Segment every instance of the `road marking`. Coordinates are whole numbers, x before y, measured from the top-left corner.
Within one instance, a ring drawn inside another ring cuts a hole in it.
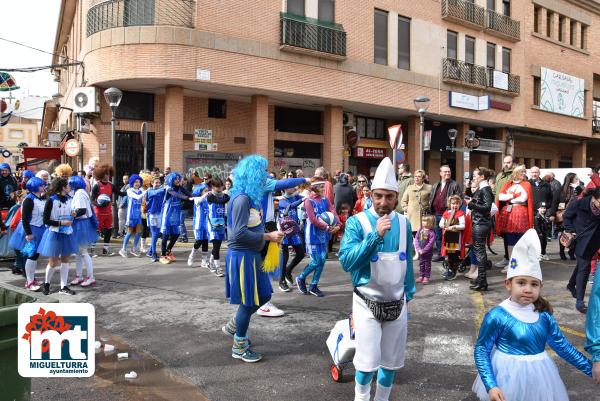
[[[474,318],[475,322],[476,332],[478,332],[482,321],[484,317],[486,312],[485,301],[482,292],[475,292],[471,293],[471,297],[475,305],[475,313]]]
[[[565,333],[567,333],[578,337],[585,338],[586,338],[586,334],[576,330],[570,328],[566,326],[559,326],[560,329]]]
[[[441,335],[426,335],[424,343],[424,347],[422,355],[421,362],[428,363],[465,366],[473,366],[473,347],[472,338],[469,336],[443,334]]]

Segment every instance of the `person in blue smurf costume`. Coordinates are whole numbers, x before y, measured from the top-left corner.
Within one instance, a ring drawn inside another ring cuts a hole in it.
[[[546,343],[563,359],[587,375],[592,376],[592,363],[565,338],[552,314],[552,306],[539,294],[543,285],[542,274],[538,257],[541,252],[540,242],[535,229],[529,229],[513,248],[505,282],[505,287],[511,296],[487,313],[482,323],[474,352],[475,363],[479,373],[473,385],[472,389],[481,401],[568,401],[568,395],[555,363],[545,350]]]
[[[372,185],[372,207],[348,219],[339,254],[341,265],[344,270],[350,273],[354,290],[352,310],[355,332],[356,351],[353,362],[356,370],[355,379],[355,401],[369,401],[371,393],[371,383],[377,371],[377,379],[375,401],[385,401],[389,400],[396,371],[404,367],[407,333],[408,309],[407,304],[416,292],[413,267],[412,229],[408,219],[394,211],[398,202],[398,190],[394,167],[389,158],[384,158],[378,167]]]

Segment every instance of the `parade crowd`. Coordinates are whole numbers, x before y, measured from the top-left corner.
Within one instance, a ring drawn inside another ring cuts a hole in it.
[[[148,256],[154,262],[169,264],[177,261],[173,251],[176,242],[187,242],[189,219],[194,238],[186,263],[191,267],[202,266],[225,280],[225,296],[239,308],[221,330],[233,338],[231,357],[255,363],[263,356],[252,349],[247,331],[253,314],[276,317],[285,313],[271,302],[273,278],[282,292],[298,291],[318,297],[327,295],[318,285],[327,259],[338,257],[343,270],[349,273],[353,288],[352,315],[355,332],[355,400],[371,400],[371,382],[376,378],[375,401],[388,401],[396,371],[404,366],[409,303],[420,285],[426,285],[436,278],[432,263],[443,263],[442,280],[453,281],[464,275],[473,291],[488,291],[487,271],[495,267],[502,269],[509,297],[485,316],[473,354],[479,374],[472,388],[481,400],[569,400],[555,364],[544,350],[546,344],[576,368],[600,381],[600,290],[590,296],[589,312],[584,300],[587,284],[592,281],[600,254],[600,166],[595,168],[586,187],[573,172],[560,183],[551,173],[542,177],[539,168],[514,165],[512,156],[505,156],[500,173],[478,166],[462,184],[453,180],[450,165],[440,166],[439,178],[422,170],[412,172],[406,161],[396,168],[386,157],[372,177],[339,170],[332,175],[321,166],[308,178],[302,170],[269,172],[267,160],[256,154],[241,159],[229,177],[193,174],[186,176],[166,168],[123,175],[118,186],[113,185],[114,168],[94,160],[87,171],[74,172],[68,164],[59,165],[52,171],[12,171],[6,163],[0,164],[0,228],[16,255],[13,273],[25,276],[24,288],[49,294],[55,270],[60,272],[58,294],[74,295],[73,286],[90,287],[96,284],[93,265],[95,257],[112,256],[111,238],[123,238],[118,254],[123,258]],[[554,318],[551,305],[539,294],[543,283],[540,261],[549,259],[547,241],[560,241],[560,259],[576,261],[567,287],[579,312],[588,313],[586,350],[594,357],[590,360],[567,341]],[[493,241],[501,241],[504,250],[495,263],[487,260]],[[44,273],[35,277],[39,257],[48,258]],[[226,242],[227,250],[222,264],[221,248]],[[294,275],[294,269],[304,262],[301,273]],[[70,272],[74,255],[75,273]]]

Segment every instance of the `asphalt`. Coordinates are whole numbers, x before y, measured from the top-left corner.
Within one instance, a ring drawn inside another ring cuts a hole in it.
[[[99,257],[94,259],[97,286],[85,289],[76,288],[76,296],[60,299],[65,302],[91,302],[96,308],[97,329],[104,342],[115,344],[119,352],[128,351],[133,357],[128,361],[117,361],[116,356],[99,354],[96,377],[86,379],[33,379],[31,400],[57,401],[62,400],[174,400],[247,401],[352,400],[354,391],[353,369],[350,365],[344,370],[342,383],[333,382],[329,373],[331,358],[324,342],[336,321],[346,318],[351,309],[351,289],[349,277],[333,258],[327,262],[320,287],[327,295],[323,298],[303,295],[296,291],[284,293],[275,288],[273,302],[287,312],[283,318],[254,317],[249,328],[254,350],[264,353],[263,362],[247,364],[230,357],[231,339],[221,332],[221,326],[236,309],[224,297],[224,280],[199,267],[191,268],[186,265],[188,247],[184,244],[176,248],[177,262],[166,266],[144,258]],[[484,294],[470,292],[466,278],[447,283],[440,278],[441,264],[434,264],[432,282],[427,285],[418,284],[416,297],[410,304],[409,331],[406,366],[397,373],[391,400],[430,401],[477,401],[470,388],[476,375],[472,354],[479,324],[485,312],[507,297],[498,268],[489,273],[490,290]],[[575,310],[574,300],[564,288],[575,262],[557,260],[557,244],[554,240],[549,246],[551,261],[542,263],[545,282],[543,292],[555,308],[555,315],[568,339],[582,351],[585,339],[585,317]],[[598,388],[592,380],[553,354],[572,401],[600,400]],[[11,274],[0,263],[0,281],[22,286],[22,281]],[[140,377],[134,381],[123,380],[123,373],[135,369]],[[302,262],[296,273],[307,264]]]

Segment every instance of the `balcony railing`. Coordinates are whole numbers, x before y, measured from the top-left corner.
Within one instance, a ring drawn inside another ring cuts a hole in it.
[[[316,20],[287,13],[281,13],[280,24],[280,44],[283,49],[291,50],[297,48],[327,54],[333,56],[333,58],[346,58],[346,33],[341,24],[330,23]]]
[[[454,59],[445,58],[443,61],[443,68],[442,75],[444,80],[455,81],[462,83],[468,86],[485,87],[504,91],[516,94],[520,94],[520,76],[508,73],[507,78],[506,88],[499,82],[494,82],[494,69],[467,63]]]
[[[511,17],[504,15],[493,10],[488,9],[486,15],[486,22],[485,29],[491,33],[512,41],[520,41],[520,22],[512,19]]]
[[[100,31],[112,28],[134,26],[149,26],[164,25],[194,28],[195,4],[195,0],[95,0],[87,13],[87,37]]]
[[[464,0],[442,0],[442,18],[460,23],[464,23],[482,29],[484,28],[485,18],[484,8],[477,5],[472,2]]]

